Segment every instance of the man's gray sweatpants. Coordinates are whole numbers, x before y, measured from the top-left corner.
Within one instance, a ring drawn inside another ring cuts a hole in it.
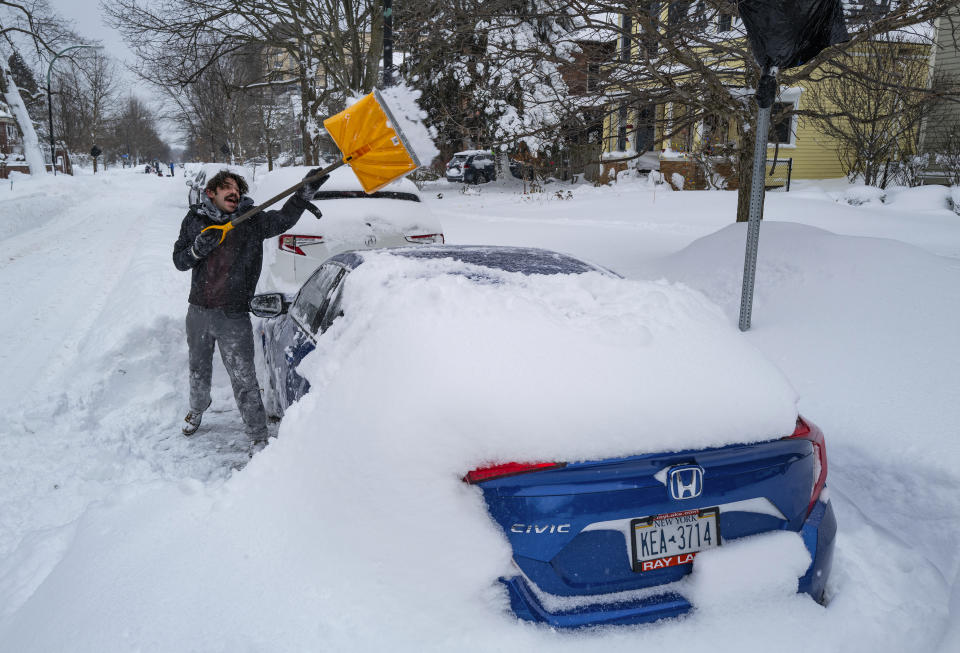
[[[255,372],[253,338],[251,320],[247,313],[227,315],[222,309],[204,308],[190,304],[186,319],[186,330],[189,354],[190,410],[204,411],[210,404],[213,354],[215,343],[220,350],[221,358],[230,378],[235,399],[245,426],[246,435],[253,440],[265,440],[267,436],[266,417]]]

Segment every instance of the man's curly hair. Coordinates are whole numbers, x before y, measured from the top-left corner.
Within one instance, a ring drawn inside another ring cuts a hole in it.
[[[237,185],[240,195],[243,196],[247,194],[248,190],[248,184],[242,176],[228,170],[221,170],[207,182],[205,190],[210,191],[215,193],[218,189],[225,187],[227,179],[233,179]]]

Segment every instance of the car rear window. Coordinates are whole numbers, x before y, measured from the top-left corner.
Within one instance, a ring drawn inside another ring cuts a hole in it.
[[[437,259],[450,258],[469,264],[511,272],[519,272],[525,274],[578,274],[601,271],[597,267],[563,254],[532,248],[468,247],[470,248],[414,248],[394,250],[391,254],[414,258],[432,258]]]
[[[417,202],[421,201],[418,195],[412,193],[396,191],[378,191],[371,194],[368,194],[361,190],[320,190],[313,196],[313,200],[341,199],[355,199],[382,198]]]

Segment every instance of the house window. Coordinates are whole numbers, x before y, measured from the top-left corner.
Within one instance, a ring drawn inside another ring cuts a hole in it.
[[[617,144],[617,151],[626,151],[627,143],[627,105],[623,104],[618,108],[618,121]]]
[[[587,64],[586,87],[586,91],[589,92],[598,91],[600,84],[601,63],[597,62],[590,62]]]
[[[709,114],[703,119],[702,140],[702,147],[705,153],[709,155],[719,155],[729,146],[729,129],[730,125],[729,118],[716,114]]]
[[[775,102],[772,108],[770,129],[768,141],[771,144],[777,144],[786,145],[793,144],[793,114],[784,112],[792,112],[795,106],[793,102]]]
[[[632,32],[632,17],[628,14],[623,14],[623,34],[621,44],[621,62],[630,62],[631,40],[630,35]]]
[[[732,14],[726,13],[720,13],[718,16],[718,26],[717,30],[721,33],[731,31],[732,27]]]
[[[642,107],[638,110],[636,115],[637,123],[635,130],[635,148],[637,152],[643,152],[652,151],[656,148],[655,137],[655,106],[651,104]]]
[[[678,26],[685,21],[689,12],[691,2],[687,1],[676,1],[670,3],[668,10],[668,25],[672,27]]]

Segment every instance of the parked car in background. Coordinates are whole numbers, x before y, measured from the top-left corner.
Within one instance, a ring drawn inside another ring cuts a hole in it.
[[[496,168],[494,156],[490,151],[480,150],[468,150],[455,153],[446,166],[446,177],[448,181],[469,184],[487,183],[496,179]]]
[[[511,174],[514,178],[526,180],[534,180],[534,168],[532,164],[514,159],[509,160],[509,169]]]
[[[264,242],[264,265],[259,288],[294,293],[326,259],[335,254],[347,250],[444,243],[444,235],[440,224],[422,198],[415,184],[404,177],[371,194],[365,193],[356,177],[348,167],[336,169],[314,196],[312,204],[322,217],[306,212],[289,232]],[[288,167],[258,176],[258,182],[253,192],[254,200],[262,201],[277,194],[299,181],[310,168],[304,167]]]
[[[812,559],[798,583],[798,591],[822,601],[832,559],[837,524],[826,492],[827,462],[823,433],[811,423],[798,417],[793,432],[692,450],[637,452],[631,455],[592,460],[554,460],[548,457],[520,462],[498,462],[462,472],[464,481],[480,489],[489,514],[511,546],[515,572],[502,579],[517,618],[564,628],[639,623],[681,615],[692,608],[679,581],[692,571],[696,554],[740,538],[785,530],[796,533]],[[250,308],[258,317],[255,340],[261,350],[267,409],[278,414],[309,391],[310,385],[296,370],[323,337],[336,338],[329,344],[356,348],[362,339],[346,334],[353,323],[364,329],[379,319],[376,304],[363,303],[364,292],[413,284],[427,289],[431,278],[460,276],[463,284],[480,284],[478,297],[498,297],[488,305],[512,312],[524,303],[528,275],[550,275],[551,302],[569,302],[569,311],[560,306],[550,315],[582,328],[583,313],[574,297],[586,293],[600,303],[620,296],[610,284],[598,283],[596,274],[616,275],[567,255],[531,248],[435,246],[341,253],[326,261],[302,286],[294,299],[278,293],[257,295]],[[539,421],[519,396],[516,405],[477,406],[477,410],[496,411],[535,426]],[[423,303],[404,328],[433,323],[449,309],[440,298],[435,304]],[[363,306],[363,319],[348,323],[335,334],[326,333],[352,306]],[[381,406],[373,394],[366,398],[372,410],[430,410],[430,406]],[[422,356],[443,358],[444,351],[431,351],[432,341],[422,342]],[[352,437],[344,433],[325,432],[322,422],[315,427],[325,437]],[[512,324],[509,314],[491,316],[495,324]],[[441,382],[455,388],[464,380],[451,377]],[[431,304],[437,307],[436,317],[424,309]],[[415,330],[404,343],[419,340]],[[597,334],[576,331],[589,339]],[[356,271],[367,264],[363,277]]]

